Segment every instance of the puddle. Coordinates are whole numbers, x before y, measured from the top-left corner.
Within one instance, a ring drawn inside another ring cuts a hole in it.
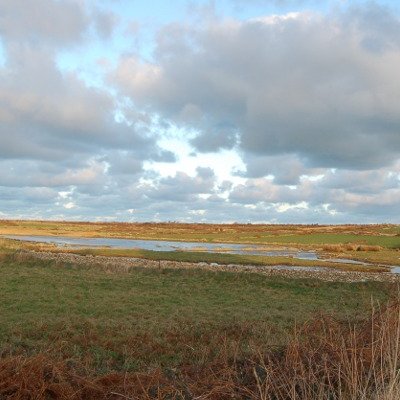
[[[332,268],[322,267],[317,267],[297,266],[275,265],[276,266],[269,266],[264,268],[269,268],[275,270],[283,270],[288,271],[292,270],[297,271],[321,272],[332,271],[337,271]]]
[[[325,261],[341,263],[351,264],[360,265],[371,265],[365,262],[350,259],[338,258],[330,258],[328,259],[323,260]]]

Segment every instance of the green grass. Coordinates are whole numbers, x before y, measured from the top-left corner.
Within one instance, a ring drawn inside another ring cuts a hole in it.
[[[282,256],[270,256],[248,255],[217,253],[210,253],[199,251],[194,252],[186,251],[157,251],[137,249],[120,249],[98,248],[94,249],[89,248],[77,250],[70,250],[73,254],[109,256],[118,257],[133,257],[159,261],[160,260],[196,263],[215,263],[225,265],[231,264],[261,266],[272,265],[279,265],[311,267],[315,266],[332,268],[349,271],[387,272],[387,268],[376,266],[366,266],[353,264],[337,263],[327,261],[298,259],[292,257]]]
[[[35,354],[46,349],[65,358],[82,360],[100,372],[116,369],[128,370],[153,365],[169,366],[195,360],[199,363],[221,347],[222,336],[228,345],[238,345],[245,353],[252,343],[263,346],[282,345],[294,322],[302,322],[321,312],[351,319],[367,314],[372,298],[384,302],[389,295],[390,285],[380,283],[330,283],[313,280],[300,280],[241,273],[213,272],[197,270],[136,269],[129,273],[106,273],[93,267],[83,268],[4,255],[0,259],[0,352]]]
[[[391,265],[400,266],[400,251],[388,250],[385,249],[380,251],[375,252],[367,251],[351,251],[335,253],[333,257],[352,259],[363,261],[370,263],[385,265]]]
[[[286,234],[272,235],[267,232],[255,236],[238,234],[234,235],[226,234],[190,234],[184,236],[171,234],[166,238],[178,240],[199,241],[215,243],[221,242],[265,244],[304,245],[340,244],[351,243],[373,245],[377,245],[388,248],[400,248],[400,236],[391,236],[369,235],[342,233],[334,233]]]
[[[308,244],[334,244],[351,243],[372,245],[376,245],[389,248],[400,248],[400,236],[359,235],[345,233],[335,234],[321,233],[319,234],[295,235],[284,235],[272,238],[273,237],[263,238],[265,242],[287,243]]]

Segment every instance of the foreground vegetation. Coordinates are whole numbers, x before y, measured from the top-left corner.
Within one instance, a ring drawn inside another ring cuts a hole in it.
[[[301,395],[289,397],[289,391],[316,390],[325,352],[332,351],[335,357],[346,357],[341,341],[351,340],[346,327],[354,323],[363,333],[373,304],[384,304],[393,294],[394,286],[378,282],[340,283],[267,277],[253,274],[214,272],[197,270],[135,269],[128,273],[119,272],[109,273],[94,267],[81,267],[37,260],[10,248],[3,248],[0,253],[0,398],[63,398],[67,399],[136,398],[165,398],[188,399],[197,398],[220,399],[315,398]],[[293,337],[293,325],[301,326],[306,322],[308,329]],[[302,386],[286,386],[302,377],[295,374],[308,374]],[[368,337],[359,342],[357,337],[357,346],[371,346]],[[333,390],[337,390],[338,377],[332,377]],[[347,384],[343,375],[340,385],[345,389]],[[305,345],[310,338],[316,347]],[[276,382],[281,382],[280,389],[276,387]],[[326,365],[333,374],[333,367]],[[310,322],[317,315],[316,322]]]
[[[232,358],[224,340],[220,346],[220,351],[210,360],[193,365],[184,365],[176,369],[156,369],[140,372],[117,372],[101,376],[89,376],[84,374],[78,365],[56,360],[45,355],[26,357],[11,357],[0,359],[0,397],[18,399],[143,399],[210,399],[309,400],[397,400],[400,396],[400,350],[399,346],[400,332],[400,304],[397,302],[377,312],[372,311],[370,320],[358,325],[346,325],[331,318],[315,320],[296,330],[288,344],[279,350],[255,348],[248,358],[243,359],[237,354]]]
[[[356,283],[350,284],[326,283],[314,280],[290,280],[282,278],[266,278],[255,274],[212,272],[196,270],[178,270],[136,269],[129,273],[107,273],[94,267],[85,268],[40,261],[21,255],[6,255],[1,263],[0,296],[0,313],[1,317],[0,336],[3,346],[10,353],[17,353],[22,349],[30,353],[64,341],[63,352],[72,357],[83,353],[93,368],[101,368],[110,364],[117,369],[134,368],[139,365],[171,365],[192,359],[197,347],[195,342],[202,338],[207,342],[213,338],[217,332],[231,332],[233,336],[243,335],[244,350],[250,340],[262,345],[282,345],[294,322],[305,321],[318,311],[334,314],[343,319],[356,317],[370,306],[371,296],[378,300],[383,301],[388,298],[390,286],[376,283]],[[189,346],[180,347],[178,343],[185,336]],[[144,339],[149,342],[144,346],[139,346]]]
[[[129,270],[109,269],[93,265],[79,266],[62,260],[46,261],[33,258],[25,249],[59,252],[72,250],[53,246],[0,239],[0,399],[164,399],[357,400],[392,400],[400,398],[400,296],[394,284],[378,282],[326,282],[313,279],[289,279],[281,276],[176,268],[133,268]],[[97,237],[116,237],[258,243],[318,250],[327,256],[360,259],[379,264],[399,264],[399,227],[390,225],[329,227],[316,226],[142,224],[99,224],[26,221],[0,221],[0,234],[34,234]],[[268,264],[315,265],[313,261],[292,259],[288,257],[268,257],[192,252],[162,252],[139,250],[103,249],[73,249],[82,255],[125,256],[163,260],[264,265]],[[346,269],[365,269],[359,266],[342,265]],[[384,270],[378,266],[369,270]]]

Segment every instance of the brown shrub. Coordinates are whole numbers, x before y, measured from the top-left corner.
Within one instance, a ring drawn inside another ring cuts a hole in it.
[[[323,251],[332,252],[357,251],[380,251],[383,249],[381,246],[375,245],[366,245],[351,243],[347,243],[345,244],[324,244],[322,247]]]
[[[382,247],[377,245],[359,245],[357,249],[357,251],[372,251],[376,252],[377,251],[381,251],[382,249]]]
[[[343,246],[340,244],[324,244],[322,248],[324,251],[333,252],[342,252],[343,250]]]
[[[344,245],[344,249],[347,251],[356,251],[358,248],[360,246],[354,243],[347,243]]]

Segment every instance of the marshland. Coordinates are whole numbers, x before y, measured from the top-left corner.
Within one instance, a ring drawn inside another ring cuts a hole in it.
[[[400,227],[394,225],[348,226],[328,226],[161,224],[116,224],[28,221],[0,221],[0,260],[0,398],[121,399],[153,398],[192,399],[396,399],[399,393],[400,329],[399,285],[386,268],[399,264]],[[4,238],[11,235],[20,235],[80,238],[111,238],[167,240],[203,243],[245,244],[247,249],[262,246],[267,249],[314,252],[323,259],[303,260],[287,256],[262,256],[186,250],[162,251],[100,247],[68,246]],[[367,264],[350,264],[328,261],[329,259],[362,260]],[[300,267],[318,267],[324,272],[302,271]],[[267,272],[273,265],[285,265],[286,269]]]
[[[400,1],[389,0],[356,1],[234,0],[155,0],[151,1],[83,0],[0,0],[0,400],[400,400]]]

